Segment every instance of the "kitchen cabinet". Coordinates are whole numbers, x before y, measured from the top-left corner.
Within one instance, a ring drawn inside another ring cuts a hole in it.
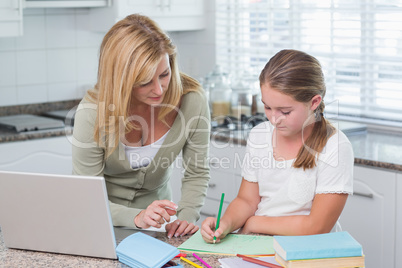
[[[225,203],[230,203],[237,195],[241,182],[241,171],[242,163],[245,153],[245,147],[243,146],[230,143],[213,142],[212,140],[210,148],[210,172],[211,178],[208,191],[208,198],[215,200],[220,201],[222,193],[225,193]]]
[[[23,36],[23,8],[67,8],[90,7],[103,7],[111,4],[111,0],[0,0],[0,37],[8,37]]]
[[[397,213],[396,224],[396,233],[395,262],[395,267],[402,267],[402,254],[400,254],[402,251],[402,194],[402,173],[397,173],[396,186],[397,184],[396,190],[397,194],[396,196],[397,202],[396,209]],[[396,253],[399,252],[399,254]]]
[[[354,195],[349,197],[341,216],[340,221],[343,230],[347,231],[358,241],[362,244],[366,260],[366,267],[398,267],[395,262],[396,224],[396,172],[389,171],[360,166],[355,166],[354,171]]]
[[[72,147],[70,141],[72,136],[62,136],[56,137],[14,142],[0,143],[0,170],[26,172],[57,174],[72,175]]]
[[[210,150],[210,157],[209,161],[210,165],[210,174],[211,178],[208,185],[207,198],[206,196],[205,204],[201,210],[201,215],[200,219],[197,223],[201,224],[203,220],[208,217],[217,217],[222,193],[225,193],[224,201],[222,211],[222,216],[230,203],[237,195],[241,180],[241,162],[245,153],[245,147],[229,143],[222,143],[211,141]]]
[[[110,7],[90,9],[90,21],[91,29],[97,31],[106,32],[118,21],[131,14],[138,13],[148,16],[157,22],[162,29],[166,31],[174,31],[197,30],[205,28],[204,4],[204,0],[157,0],[152,1],[134,0],[130,1],[113,1]]]
[[[217,217],[221,195],[223,193],[225,193],[225,197],[222,212],[223,214],[229,204],[237,195],[241,182],[241,167],[245,152],[245,148],[244,146],[227,143],[223,143],[211,141],[209,161],[210,165],[210,179],[205,203],[200,212],[201,216],[197,223],[199,226],[206,217]],[[171,177],[171,181],[173,201],[177,203],[181,197],[181,180],[184,174],[184,171],[181,165],[181,155],[179,155],[174,166]]]
[[[24,7],[29,8],[69,8],[90,7],[99,7],[106,6],[110,4],[111,0],[25,0],[25,4]]]
[[[172,201],[176,203],[176,204],[180,201],[181,197],[181,182],[184,175],[184,169],[182,166],[182,154],[180,153],[173,164],[173,167],[171,175],[170,183],[172,191]]]
[[[23,33],[23,15],[22,11],[23,7],[23,0],[2,0],[0,3],[0,37],[6,37],[21,36]]]

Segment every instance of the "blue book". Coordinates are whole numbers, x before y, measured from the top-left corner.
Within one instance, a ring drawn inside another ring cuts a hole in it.
[[[139,232],[131,235],[122,240],[116,248],[116,253],[118,257],[119,261],[131,267],[148,268],[159,268],[161,267],[181,252],[175,247],[157,239],[143,233]]]
[[[348,257],[353,257],[362,256],[363,252],[361,244],[356,241],[348,232],[344,231],[342,232],[338,232],[314,235],[298,236],[274,236],[273,241],[273,246],[277,254],[285,260],[295,260],[312,259],[325,258]]]

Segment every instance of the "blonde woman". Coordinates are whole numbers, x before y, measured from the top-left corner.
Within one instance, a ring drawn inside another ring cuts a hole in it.
[[[76,113],[73,137],[73,174],[105,176],[113,225],[144,229],[151,227],[159,228],[165,223],[168,237],[192,234],[200,228],[195,225],[205,198],[209,176],[209,167],[206,160],[208,153],[210,134],[210,116],[207,102],[197,81],[179,71],[176,59],[176,48],[168,36],[151,20],[144,16],[133,14],[116,23],[105,36],[101,45],[98,72],[98,79],[94,89],[90,90],[81,102]],[[181,152],[184,170],[181,200],[176,204],[171,201],[170,177],[174,160]]]

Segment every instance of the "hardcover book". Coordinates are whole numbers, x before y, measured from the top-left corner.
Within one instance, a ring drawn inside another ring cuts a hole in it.
[[[365,260],[364,256],[352,257],[328,258],[313,259],[299,260],[293,260],[287,261],[282,258],[277,254],[275,254],[275,258],[277,262],[286,268],[323,268],[321,267],[330,268],[340,268],[361,267],[365,267]]]
[[[274,236],[273,241],[273,246],[277,254],[285,260],[291,260],[314,259],[325,258],[348,257],[355,257],[362,256],[363,252],[361,244],[356,241],[348,232],[344,231],[342,232],[338,232],[314,235],[298,236]]]

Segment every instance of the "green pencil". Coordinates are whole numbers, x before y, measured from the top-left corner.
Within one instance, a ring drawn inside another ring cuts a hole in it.
[[[226,194],[222,193],[221,198],[218,214],[216,227],[215,230],[216,231],[219,227],[220,220],[222,209],[224,199],[224,195]],[[216,238],[214,235],[213,241],[214,245],[216,242]]]

